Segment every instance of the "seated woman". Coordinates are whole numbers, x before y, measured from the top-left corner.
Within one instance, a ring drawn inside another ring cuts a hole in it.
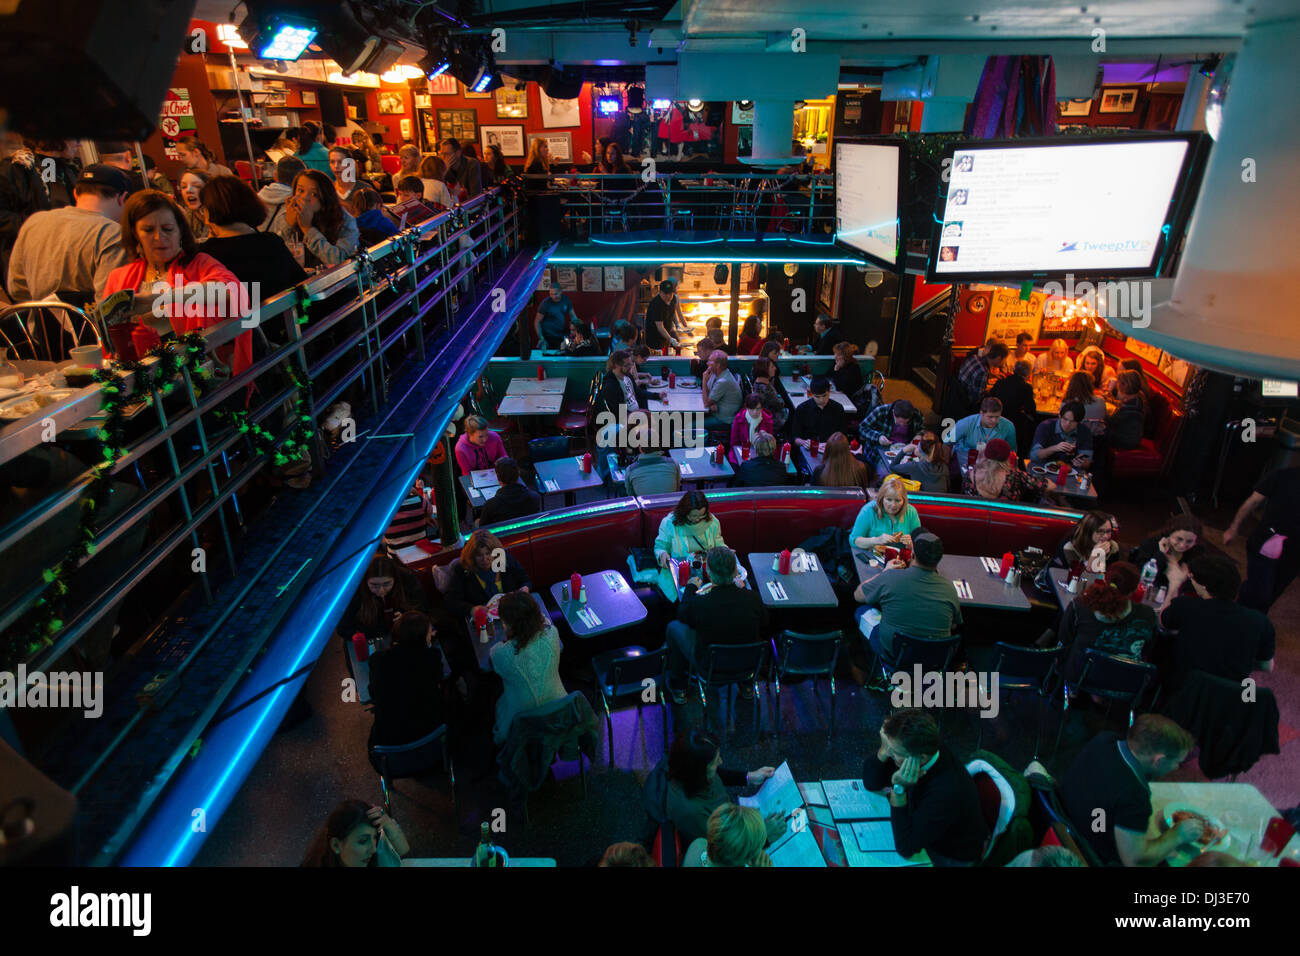
[[[1104,434],[1106,425],[1106,407],[1104,397],[1095,389],[1093,376],[1083,370],[1073,374],[1068,381],[1066,390],[1062,402],[1062,407],[1073,402],[1082,405],[1084,409],[1083,425],[1090,430],[1094,437]]]
[[[947,493],[950,488],[951,448],[940,440],[940,424],[937,416],[927,415],[925,423],[913,441],[902,448],[889,464],[890,472],[904,478],[918,481],[922,492]]]
[[[834,367],[830,374],[834,388],[851,398],[864,386],[864,377],[860,366],[854,358],[859,348],[851,342],[844,341],[836,343],[833,347],[833,353],[835,357]]]
[[[1128,560],[1140,569],[1152,558],[1156,561],[1157,568],[1156,587],[1170,585],[1170,568],[1176,568],[1180,587],[1186,595],[1195,593],[1187,579],[1187,563],[1208,552],[1202,541],[1203,526],[1200,520],[1191,515],[1183,514],[1172,518],[1160,532],[1144,540],[1128,554]]]
[[[304,248],[303,266],[308,267],[336,265],[355,255],[361,243],[356,221],[342,206],[331,180],[322,171],[307,169],[295,175],[292,186],[293,192],[284,204],[284,215],[273,222],[272,228],[292,250],[299,244]]]
[[[492,647],[489,656],[491,669],[501,677],[505,689],[496,704],[493,738],[497,745],[503,745],[508,737],[512,721],[517,714],[562,698],[568,695],[559,677],[559,664],[562,648],[558,631],[527,591],[513,591],[501,597],[498,608],[507,639]]]
[[[1047,490],[1047,484],[1044,479],[1029,475],[1013,466],[1010,461],[1011,451],[1010,446],[1004,439],[996,438],[989,441],[975,466],[965,473],[962,493],[983,499],[1033,503],[1041,501]]]
[[[205,210],[201,201],[201,192],[213,176],[200,170],[185,170],[178,179],[178,197],[184,210],[186,220],[196,240],[200,243],[209,237],[209,228]]]
[[[347,800],[338,805],[314,840],[302,864],[305,867],[401,867],[401,857],[409,852],[409,844],[396,822],[379,807],[357,800]]]
[[[444,181],[447,170],[444,161],[438,156],[429,155],[423,158],[420,163],[418,174],[422,187],[422,197],[425,202],[443,209],[450,209],[456,203]]]
[[[843,433],[837,432],[828,438],[822,463],[813,471],[811,483],[815,486],[836,487],[858,487],[867,492],[870,482],[870,476],[865,465],[852,455],[848,438]]]
[[[752,446],[754,439],[759,432],[773,433],[774,427],[771,415],[763,407],[762,396],[756,391],[745,398],[743,407],[736,414],[731,424],[730,445],[735,448]]]
[[[684,493],[672,512],[663,518],[654,542],[654,549],[657,561],[661,567],[668,567],[670,558],[678,560],[689,559],[695,554],[705,552],[714,547],[726,547],[717,517],[711,514],[707,497],[703,492],[689,491]]]
[[[682,865],[688,867],[771,867],[772,863],[764,850],[769,838],[766,824],[757,810],[732,804],[724,804],[716,809],[709,819],[707,837],[695,840],[684,853]]]
[[[1113,656],[1141,660],[1157,629],[1156,612],[1152,607],[1132,600],[1132,596],[1139,583],[1138,568],[1122,560],[1108,567],[1104,579],[1094,581],[1063,611],[1058,637],[1069,653],[1065,672],[1069,680],[1077,680],[1082,675],[1085,651],[1091,648]]]
[[[751,312],[745,319],[737,345],[737,354],[742,356],[755,355],[762,344],[761,331],[761,324],[762,316],[756,312]]]
[[[1120,547],[1116,537],[1119,527],[1117,519],[1107,513],[1099,511],[1089,511],[1078,521],[1067,538],[1062,541],[1053,562],[1058,567],[1068,568],[1077,562],[1083,562],[1091,570],[1099,572],[1120,557]]]
[[[1064,339],[1058,338],[1053,340],[1048,351],[1039,355],[1035,362],[1035,374],[1047,372],[1065,378],[1074,373],[1075,368],[1073,360],[1069,357],[1069,346]]]
[[[210,238],[201,243],[200,249],[218,260],[235,274],[243,283],[259,283],[261,300],[265,301],[306,279],[307,274],[292,256],[281,238],[273,233],[259,231],[266,214],[265,207],[252,189],[237,177],[216,177],[203,187],[200,197],[207,216]]]
[[[1098,346],[1092,345],[1084,348],[1079,354],[1076,363],[1076,373],[1086,373],[1092,380],[1093,390],[1098,393],[1103,393],[1109,390],[1110,385],[1117,377],[1117,372],[1106,364],[1104,354]]]
[[[595,356],[600,354],[595,335],[590,326],[581,320],[570,322],[567,333],[567,344],[563,345],[561,350],[564,355],[573,357],[586,356]]]
[[[759,786],[776,772],[773,767],[762,767],[750,772],[723,768],[718,738],[699,728],[679,732],[674,740],[667,759],[667,774],[666,819],[672,822],[682,842],[688,844],[707,835],[709,818],[717,808],[732,803],[727,787]],[[777,819],[768,822],[770,838],[780,837],[784,830],[784,821]]]
[[[751,371],[753,392],[761,397],[764,409],[771,415],[774,435],[783,431],[789,416],[789,407],[777,388],[780,382],[774,382],[775,376],[774,366],[769,360],[760,358],[754,362]]]
[[[370,658],[369,685],[375,719],[369,737],[369,746],[401,746],[423,739],[443,724],[445,719],[442,692],[443,664],[440,652],[434,645],[434,627],[428,616],[418,611],[409,611],[400,616],[392,631],[392,647],[377,652]],[[382,769],[372,758],[377,773]]]
[[[454,450],[455,456],[462,475],[469,475],[472,471],[492,469],[497,460],[506,457],[506,451],[501,437],[489,428],[489,422],[479,415],[471,415],[465,418],[465,431],[457,440]]]
[[[335,629],[336,635],[346,642],[359,632],[373,643],[389,637],[398,618],[407,613],[428,610],[425,596],[416,576],[390,557],[380,555],[372,559],[357,591],[345,610]]]
[[[506,551],[499,538],[487,530],[477,530],[467,539],[457,562],[453,565],[449,584],[443,598],[449,611],[461,623],[480,609],[500,602],[502,595],[515,591],[529,592],[530,584],[527,574],[520,563]]]
[[[906,489],[898,477],[887,477],[880,486],[874,499],[862,508],[856,518],[849,536],[851,546],[860,549],[868,549],[880,545],[899,545],[910,548],[912,544],[911,534],[922,526],[916,508],[908,503]]]
[[[1146,403],[1142,393],[1143,382],[1138,372],[1127,370],[1118,375],[1117,386],[1120,405],[1105,421],[1107,440],[1110,447],[1117,449],[1133,449],[1139,447],[1143,438],[1145,426]]]

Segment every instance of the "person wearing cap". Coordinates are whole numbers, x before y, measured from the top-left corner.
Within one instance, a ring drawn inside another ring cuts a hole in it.
[[[130,143],[114,141],[96,143],[96,150],[101,164],[111,166],[124,172],[127,176],[130,183],[129,195],[146,187],[145,180],[133,167],[132,158],[133,149]]]
[[[795,408],[792,418],[792,431],[798,446],[808,448],[812,439],[824,444],[835,432],[844,432],[848,426],[843,405],[831,398],[830,379],[823,375],[813,377],[808,387],[809,398]]]
[[[1005,439],[995,438],[989,442],[974,467],[966,472],[963,483],[964,494],[991,500],[1034,503],[1042,499],[1048,487],[1044,479],[1028,475],[1010,464],[1011,446]]]
[[[102,298],[110,273],[130,260],[122,245],[119,222],[131,182],[122,170],[103,164],[85,167],[74,186],[75,205],[35,213],[22,225],[9,263],[8,286],[14,301],[33,301],[56,295],[83,304]]]
[[[917,638],[946,638],[963,624],[960,603],[954,584],[937,570],[945,550],[939,537],[923,527],[917,527],[911,537],[913,560],[908,566],[899,559],[891,560],[884,570],[860,585],[854,593],[855,602],[864,606],[855,612],[859,627],[876,655],[892,661],[896,652],[895,637],[899,634]]]
[[[979,412],[956,421],[952,439],[956,460],[959,465],[966,465],[970,451],[979,450],[997,437],[1014,447],[1017,439],[1014,426],[1002,416],[1003,405],[999,399],[989,396],[982,400]]]
[[[924,424],[923,416],[908,399],[899,399],[891,403],[878,406],[868,414],[859,427],[859,435],[864,448],[864,459],[868,465],[874,467],[878,478],[882,478],[892,470],[884,452],[893,444],[909,445],[920,432]]]

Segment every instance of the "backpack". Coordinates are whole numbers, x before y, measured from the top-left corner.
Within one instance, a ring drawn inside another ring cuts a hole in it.
[[[834,584],[856,585],[856,570],[851,551],[848,531],[840,527],[828,527],[818,532],[807,539],[799,546],[803,551],[816,554]]]
[[[864,418],[883,402],[883,395],[884,377],[877,371],[873,371],[867,382],[850,397],[860,417]]]

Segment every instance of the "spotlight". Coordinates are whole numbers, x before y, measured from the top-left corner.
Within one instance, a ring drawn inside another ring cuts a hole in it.
[[[687,106],[693,111],[698,111],[702,109],[704,103],[699,99],[692,98],[687,101]]]
[[[748,111],[752,110],[754,105],[752,100],[741,100],[737,102],[738,108],[742,111]]]
[[[422,73],[431,79],[446,72],[451,66],[451,43],[448,35],[443,32],[435,36],[426,38],[427,55],[419,61],[418,66]]]
[[[728,266],[724,263],[720,263],[715,266],[714,278],[715,284],[721,286],[727,283],[729,276]]]
[[[320,27],[306,19],[287,18],[276,13],[260,18],[249,16],[239,27],[239,34],[258,58],[276,60],[295,61],[302,56],[308,46],[317,36]]]

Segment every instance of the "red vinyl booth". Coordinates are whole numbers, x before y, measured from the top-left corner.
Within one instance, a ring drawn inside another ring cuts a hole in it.
[[[382,168],[387,174],[394,175],[400,170],[400,158],[396,155],[381,155],[381,162]]]
[[[1159,386],[1151,383],[1151,397],[1144,426],[1144,438],[1136,448],[1123,450],[1112,449],[1108,452],[1111,477],[1122,479],[1161,478],[1166,476],[1176,456],[1185,417],[1170,398],[1161,391]]]

